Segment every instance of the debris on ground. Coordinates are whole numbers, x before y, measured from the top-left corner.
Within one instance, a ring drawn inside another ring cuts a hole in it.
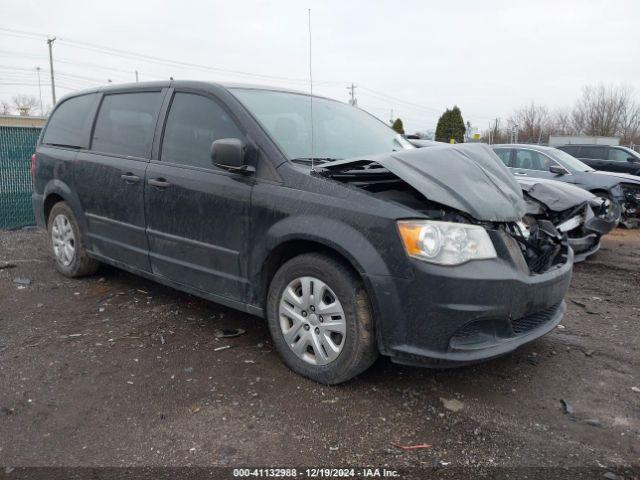
[[[17,266],[16,264],[10,263],[6,262],[8,263],[0,263],[0,270],[16,268]]]
[[[246,330],[238,328],[236,329],[230,329],[216,330],[215,337],[218,338],[232,338],[240,336],[246,333]]]
[[[456,399],[451,399],[449,400],[441,397],[440,399],[445,409],[446,409],[453,412],[457,412],[463,409],[464,407],[464,403]]]
[[[28,286],[32,283],[31,279],[24,277],[16,277],[13,279],[13,283],[19,285],[24,286]]]
[[[608,480],[625,480],[624,477],[625,476],[618,475],[610,471],[603,474],[603,478],[607,479]]]
[[[432,448],[432,445],[426,444],[406,445],[396,444],[398,443],[392,443],[393,447],[399,448],[403,450],[410,450],[427,449]]]
[[[228,345],[219,347],[213,349],[214,352],[216,352],[232,348],[234,346],[230,345]]]
[[[576,420],[580,422],[594,427],[603,428],[604,426],[600,420],[596,418],[586,418],[588,419]]]
[[[573,415],[574,413],[574,409],[572,405],[567,401],[563,399],[560,399],[560,402],[562,406],[564,413],[568,414],[569,415]]]
[[[633,392],[640,393],[640,388],[635,386],[633,387],[631,387],[631,389]]]

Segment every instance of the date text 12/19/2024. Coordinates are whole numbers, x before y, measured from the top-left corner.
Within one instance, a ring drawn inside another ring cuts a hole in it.
[[[237,478],[298,478],[369,478],[398,478],[399,474],[397,470],[382,468],[373,468],[367,467],[365,468],[307,468],[303,469],[289,468],[237,468],[233,469],[233,476]]]

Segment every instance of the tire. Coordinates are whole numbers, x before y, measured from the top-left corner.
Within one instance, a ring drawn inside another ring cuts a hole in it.
[[[56,269],[64,276],[73,278],[90,275],[96,272],[100,263],[89,257],[86,250],[85,243],[78,225],[77,220],[72,210],[66,202],[58,202],[52,207],[48,221],[48,230],[51,247],[55,262]]]
[[[344,264],[324,254],[313,253],[296,256],[281,266],[270,284],[267,301],[267,321],[274,344],[285,364],[296,373],[323,384],[337,384],[347,381],[364,371],[374,362],[378,355],[375,338],[374,323],[369,298],[360,279]],[[318,298],[305,302],[304,288],[309,292],[313,288]],[[300,354],[303,340],[309,345]],[[295,345],[299,353],[294,352],[294,347],[289,344]],[[292,340],[294,336],[299,336],[298,341]],[[321,315],[324,310],[326,319]]]

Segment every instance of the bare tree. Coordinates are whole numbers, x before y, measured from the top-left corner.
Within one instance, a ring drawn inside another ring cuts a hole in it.
[[[35,96],[21,95],[15,95],[12,100],[15,107],[18,111],[19,115],[25,116],[29,116],[34,108],[39,104],[38,100]]]
[[[12,108],[10,104],[6,101],[2,101],[1,103],[0,101],[0,114],[4,115],[8,115],[11,114],[12,110]]]
[[[559,109],[552,114],[549,129],[549,134],[562,135],[574,135],[578,133],[574,121],[574,119],[571,112],[565,109]]]
[[[518,131],[518,140],[527,143],[540,143],[547,140],[551,126],[551,119],[547,107],[532,102],[529,104],[521,107],[513,113],[508,122],[512,126],[517,125]]]
[[[625,107],[621,115],[619,129],[619,136],[620,134],[622,144],[640,143],[640,103],[634,101]]]
[[[577,130],[582,134],[597,136],[616,136],[620,134],[622,119],[628,109],[634,104],[632,87],[620,87],[599,85],[597,86],[584,86],[582,92],[582,96],[577,100],[572,113],[573,121]]]

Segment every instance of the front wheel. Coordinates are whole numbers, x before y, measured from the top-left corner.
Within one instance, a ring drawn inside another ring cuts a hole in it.
[[[267,318],[272,339],[285,364],[295,372],[318,382],[326,384],[337,384],[348,380],[367,369],[377,357],[372,313],[368,296],[360,279],[344,264],[328,256],[320,254],[304,254],[289,260],[278,271],[271,282],[267,302]]]

